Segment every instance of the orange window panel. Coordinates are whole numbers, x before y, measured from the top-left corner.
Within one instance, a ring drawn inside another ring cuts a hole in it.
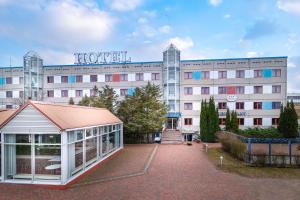
[[[235,87],[233,86],[228,86],[227,89],[227,94],[235,94]]]
[[[120,74],[113,74],[112,78],[113,82],[120,82]]]

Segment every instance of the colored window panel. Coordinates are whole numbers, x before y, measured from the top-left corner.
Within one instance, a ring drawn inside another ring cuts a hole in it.
[[[2,77],[0,79],[0,85],[4,85],[5,83],[5,81],[6,79]]]
[[[228,86],[227,89],[227,94],[235,94],[235,87],[233,86]]]
[[[263,102],[262,106],[263,110],[271,110],[272,108],[272,102]]]
[[[132,96],[134,93],[135,92],[135,88],[129,88],[128,91],[128,96]]]
[[[200,80],[201,78],[201,72],[199,71],[194,71],[193,73],[192,71],[192,76],[194,80]]]
[[[70,83],[75,83],[76,81],[76,76],[69,76],[68,81]]]
[[[113,74],[113,77],[112,75],[113,82],[120,82],[120,74]]]
[[[264,69],[263,72],[263,77],[266,78],[271,78],[272,76],[272,69]]]

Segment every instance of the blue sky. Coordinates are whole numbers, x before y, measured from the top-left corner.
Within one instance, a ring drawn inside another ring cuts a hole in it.
[[[73,53],[107,50],[127,50],[133,61],[151,61],[162,60],[162,52],[171,41],[182,51],[181,55],[183,59],[224,58],[270,56],[288,56],[288,92],[300,92],[300,53],[300,0],[176,0],[84,0],[31,0],[29,4],[27,0],[0,0],[0,66],[9,66],[11,61],[12,66],[22,66],[22,57],[28,50],[33,50],[39,53],[44,60],[44,64],[70,64],[74,62]]]

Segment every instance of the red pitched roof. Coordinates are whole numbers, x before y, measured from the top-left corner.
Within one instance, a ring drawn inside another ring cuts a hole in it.
[[[45,116],[51,121],[62,131],[62,130],[94,126],[101,125],[118,123],[122,123],[122,121],[108,110],[105,108],[99,108],[71,105],[54,104],[50,103],[34,101],[29,101],[26,103],[14,113],[10,115],[7,119],[1,122],[1,128],[4,126],[20,112],[29,105],[31,105]]]

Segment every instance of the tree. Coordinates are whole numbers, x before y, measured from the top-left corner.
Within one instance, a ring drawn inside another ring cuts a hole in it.
[[[69,105],[74,105],[75,103],[72,97],[69,99]]]
[[[91,106],[91,101],[90,97],[89,97],[86,95],[81,99],[82,100],[78,102],[78,105],[83,106]]]
[[[124,101],[121,102],[118,109],[117,114],[124,123],[124,133],[129,137],[137,139],[143,137],[145,134],[149,143],[149,138],[150,134],[160,131],[165,120],[167,109],[166,105],[160,101],[161,95],[160,87],[156,85],[148,83],[146,86],[140,88],[136,88],[134,94],[131,96],[126,96]]]
[[[298,136],[298,117],[296,112],[295,109],[293,101],[290,103],[288,102],[286,106],[287,107],[281,108],[281,109],[279,121],[278,130],[280,132],[284,135],[285,138],[294,138]]]
[[[230,131],[231,129],[231,120],[230,111],[228,107],[226,113],[225,125],[225,129],[226,131]]]
[[[239,129],[238,122],[237,113],[236,111],[232,111],[231,114],[231,119],[230,123],[231,131],[237,133]]]
[[[220,128],[219,127],[219,116],[218,111],[215,106],[215,102],[213,98],[214,97],[210,97],[208,104],[205,99],[204,103],[202,100],[202,103],[200,117],[200,133],[202,141],[207,142],[215,142],[216,137],[215,134]]]
[[[89,97],[85,95],[82,99],[78,104],[84,106],[98,107],[102,108],[106,108],[110,111],[115,114],[116,113],[119,102],[117,100],[118,96],[113,89],[107,85],[105,85],[100,92],[96,86],[92,89],[93,93],[92,96]]]

